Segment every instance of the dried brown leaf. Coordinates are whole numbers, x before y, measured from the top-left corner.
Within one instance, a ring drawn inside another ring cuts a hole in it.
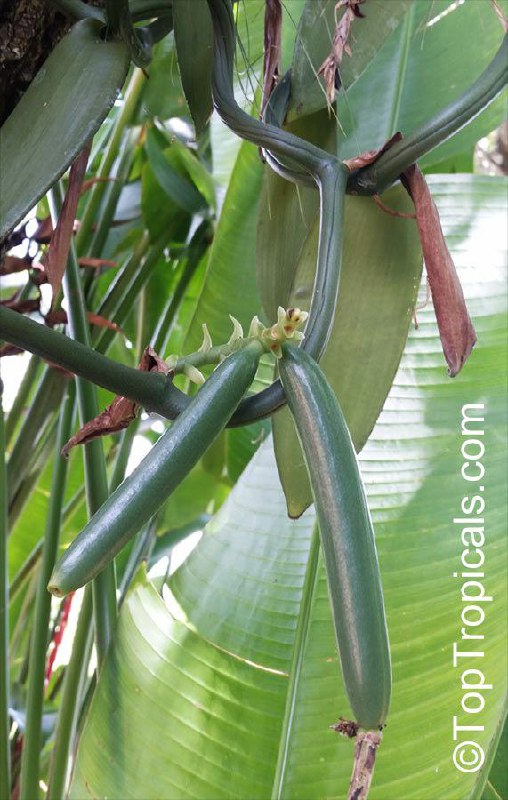
[[[50,216],[38,221],[38,226],[35,232],[30,238],[40,244],[49,244],[51,237],[53,233],[53,228],[52,221]]]
[[[67,191],[56,227],[52,234],[48,250],[44,257],[43,262],[53,294],[53,304],[57,300],[66,266],[71,242],[78,203],[91,145],[89,143],[81,152],[71,166]]]
[[[335,100],[336,92],[340,87],[340,67],[345,53],[350,57],[352,52],[350,44],[351,26],[356,18],[363,18],[364,14],[360,11],[359,6],[366,0],[339,0],[335,5],[335,18],[336,22],[331,52],[323,62],[318,71],[318,76],[323,76],[328,106],[332,105]],[[339,9],[346,7],[340,21],[337,21],[337,13]]]
[[[476,341],[476,334],[467,309],[461,285],[441,228],[438,210],[432,199],[426,180],[417,165],[413,165],[400,176],[403,183],[414,202],[417,222],[429,284],[443,350],[448,367],[448,374],[452,377],[458,374],[472,350]]]
[[[61,451],[63,456],[67,457],[69,450],[76,445],[83,444],[98,437],[115,433],[127,428],[137,415],[139,408],[138,404],[122,396],[116,396],[110,405],[99,415],[85,424],[65,445]],[[170,371],[167,365],[155,352],[151,347],[144,349],[138,368],[140,371],[169,373]]]
[[[118,331],[121,330],[120,326],[103,317],[88,311],[86,313],[87,318],[90,323],[98,327],[107,328],[114,331]],[[45,321],[48,326],[52,326],[60,324],[67,324],[68,318],[66,311],[62,308],[57,310],[51,310],[45,317]]]
[[[117,396],[105,411],[104,411],[95,418],[87,423],[73,436],[68,441],[61,450],[62,456],[67,457],[69,450],[73,447],[79,444],[83,444],[101,436],[118,432],[128,427],[131,422],[135,419],[137,412],[137,405],[133,402],[121,396]]]
[[[26,299],[20,299],[20,291],[17,291],[16,293],[6,300],[1,301],[1,304],[10,309],[22,314],[38,311],[40,307],[40,298]]]
[[[375,163],[379,158],[397,142],[403,138],[401,132],[397,132],[385,142],[381,148],[379,148],[367,151],[343,162],[348,168],[352,172]]]

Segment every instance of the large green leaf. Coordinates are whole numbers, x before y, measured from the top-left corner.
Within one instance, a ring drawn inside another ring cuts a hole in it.
[[[149,163],[161,187],[171,201],[181,208],[191,213],[201,210],[206,206],[206,202],[193,183],[189,180],[181,166],[177,151],[168,150],[164,153],[164,147],[166,143],[165,137],[154,128],[150,128],[147,133],[145,145]]]
[[[189,3],[184,0],[173,0],[174,33],[179,67],[182,83],[191,115],[198,135],[203,131],[211,115],[213,107],[210,78],[212,63],[212,52],[213,34],[210,15],[206,0]]]
[[[153,798],[339,798],[345,796],[353,747],[327,727],[348,710],[341,683],[324,576],[311,509],[297,522],[286,519],[284,496],[278,487],[273,453],[269,441],[259,450],[194,551],[164,591],[166,605],[142,576],[137,580],[122,609],[116,641],[101,672],[79,747],[70,797]],[[445,374],[432,308],[421,310],[418,330],[412,332],[395,383],[361,463],[376,531],[390,631],[394,677],[393,701],[371,793],[372,800],[453,800],[480,796],[504,715],[507,671],[505,643],[506,585],[505,519],[499,501],[504,481],[506,325],[504,310],[506,279],[504,263],[505,182],[495,179],[461,176],[452,180],[438,177],[432,183],[479,334],[479,344],[463,373],[452,381]],[[483,641],[466,646],[485,655],[463,659],[459,668],[453,668],[452,647],[461,635],[461,581],[452,576],[461,570],[462,526],[452,521],[463,514],[462,499],[475,493],[485,496],[485,588],[494,601],[484,604]],[[483,402],[485,423],[471,428],[485,445],[483,489],[461,478],[462,407]],[[453,715],[462,724],[481,724],[485,729],[458,738],[475,740],[484,750],[486,772],[459,773],[453,761]],[[485,692],[486,707],[476,715],[462,712],[461,672],[480,667],[493,688]]]
[[[502,40],[502,29],[490,3],[472,2],[451,4],[446,0],[414,3],[395,32],[389,38],[361,77],[345,96],[339,96],[338,113],[340,124],[337,129],[340,158],[348,158],[366,150],[379,147],[396,131],[408,134],[454,100],[477,79],[493,57]],[[457,134],[421,159],[422,166],[428,166],[468,150],[483,136],[495,128],[505,116],[506,102],[501,96]],[[482,32],[472,36],[471,31]]]
[[[206,323],[215,345],[228,341],[232,331],[229,313],[247,327],[253,315],[259,312],[259,301],[256,287],[255,268],[255,225],[263,168],[256,148],[251,143],[243,143],[234,168],[211,249],[207,270],[198,302],[184,345],[184,352],[191,352],[198,349],[202,340],[202,324]]]
[[[1,181],[0,188],[0,239],[17,224],[61,175],[100,126],[114,102],[125,78],[129,62],[127,47],[120,41],[104,42],[100,35],[100,27],[91,19],[76,24],[57,46],[39,71],[27,91],[1,129],[0,144]]]
[[[290,107],[291,117],[305,116],[327,106],[326,92],[323,79],[317,77],[318,70],[331,51],[336,21],[340,20],[345,11],[333,0],[307,0],[302,13],[295,45],[292,69],[292,89]],[[351,54],[345,56],[340,69],[340,77],[342,86],[347,89],[355,83],[373,59],[386,38],[395,30],[410,7],[412,0],[377,0],[365,8],[365,15],[363,19],[356,19],[353,24],[350,42]]]
[[[144,87],[140,111],[140,115],[143,121],[147,119],[151,120],[155,117],[165,120],[175,116],[182,116],[188,111],[178,69],[173,35],[171,33],[153,47],[153,56],[149,69],[149,79]]]
[[[157,179],[150,165],[146,163],[142,171],[142,183],[141,202],[143,218],[150,235],[151,241],[156,241],[166,232],[168,244],[171,240],[184,241],[190,224],[190,216],[173,200],[166,193]]]
[[[336,315],[328,345],[321,364],[341,403],[356,449],[361,450],[370,434],[392,384],[404,346],[420,280],[422,261],[418,232],[414,221],[395,217],[382,212],[370,198],[348,197],[346,201],[342,274]],[[273,417],[274,442],[279,471],[291,516],[299,516],[313,501],[306,468],[291,416],[286,408]],[[290,298],[279,297],[279,303],[309,308],[317,250],[318,224],[316,220],[302,248]],[[398,211],[411,211],[412,204],[402,186],[391,188],[384,196],[387,205]]]

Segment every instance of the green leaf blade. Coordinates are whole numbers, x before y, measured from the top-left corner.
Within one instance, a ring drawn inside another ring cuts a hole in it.
[[[118,41],[103,42],[96,21],[86,20],[76,24],[55,48],[2,128],[0,140],[1,183],[0,188],[0,238],[10,231],[36,203],[69,166],[86,143],[96,132],[115,100],[126,76],[129,60],[128,52],[124,44]],[[23,158],[20,160],[20,131],[23,136]]]
[[[336,17],[338,21],[345,11],[327,0],[307,0],[302,12],[295,47],[292,69],[292,93],[290,105],[290,118],[305,116],[327,106],[326,94],[322,79],[317,77],[319,68],[331,51]],[[357,81],[373,59],[386,38],[392,33],[411,6],[411,0],[404,0],[395,4],[390,0],[378,0],[365,9],[365,18],[353,21],[351,43],[352,55],[345,55],[340,70],[341,85],[347,90]]]
[[[404,348],[421,274],[421,252],[417,230],[414,220],[394,217],[380,210],[370,198],[348,197],[346,202],[342,272],[337,310],[329,342],[321,365],[339,399],[357,451],[361,450],[373,428],[390,388]],[[274,441],[281,480],[287,498],[289,516],[297,517],[313,502],[305,464],[291,416],[286,408],[273,417]],[[317,250],[318,223],[317,219],[302,249],[291,295],[283,304],[297,305],[308,310]],[[410,213],[413,205],[400,185],[384,194],[383,199],[387,206],[398,212]]]
[[[173,7],[175,42],[179,68],[183,87],[191,115],[194,122],[197,136],[204,130],[210,118],[213,108],[210,76],[213,57],[213,36],[211,20],[206,0],[198,0],[190,4],[185,0],[174,0]]]

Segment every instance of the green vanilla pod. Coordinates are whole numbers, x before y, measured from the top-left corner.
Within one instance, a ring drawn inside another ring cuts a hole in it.
[[[56,565],[48,586],[49,591],[58,596],[62,596],[84,585],[97,575],[141,527],[162,505],[171,493],[185,477],[224,427],[254,378],[263,347],[258,341],[254,341],[230,355],[212,374],[183,413],[178,418],[171,428],[163,434],[146,457],[106,501],[72,543]]]
[[[307,464],[317,513],[335,629],[345,686],[352,710],[360,727],[369,730],[377,730],[384,724],[389,707],[391,688],[391,670],[389,646],[379,568],[372,524],[352,441],[339,404],[321,369],[309,355],[293,345],[285,344],[279,364],[280,377],[295,421]]]

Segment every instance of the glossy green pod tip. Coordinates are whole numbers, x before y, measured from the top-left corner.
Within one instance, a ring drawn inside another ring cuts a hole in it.
[[[214,371],[187,408],[160,438],[145,458],[106,501],[76,538],[55,566],[48,588],[51,593],[62,596],[82,586],[94,578],[112,559],[141,526],[150,519],[189,472],[226,424],[254,377],[263,348],[259,342],[255,341],[232,354]]]

